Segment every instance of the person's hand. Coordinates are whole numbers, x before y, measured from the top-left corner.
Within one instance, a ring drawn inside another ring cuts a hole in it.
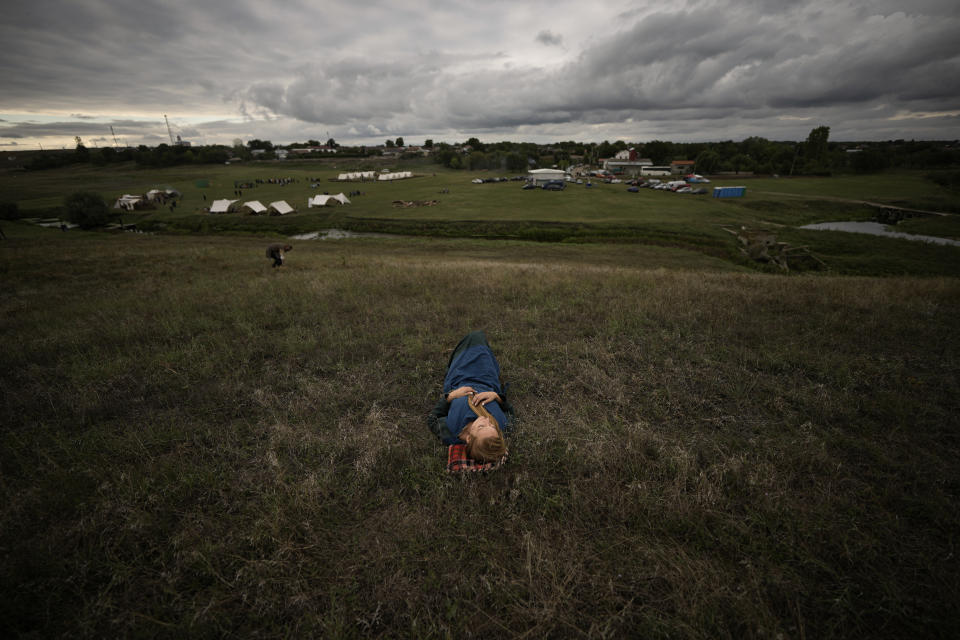
[[[493,391],[484,391],[486,392],[476,393],[471,399],[471,403],[475,406],[484,405],[492,401],[500,401],[499,395]]]
[[[468,386],[462,386],[450,392],[447,396],[447,401],[450,402],[457,398],[470,395],[476,392],[472,387]]]

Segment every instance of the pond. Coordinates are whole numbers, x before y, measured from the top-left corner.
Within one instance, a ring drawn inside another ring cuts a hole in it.
[[[290,236],[291,239],[300,240],[336,240],[354,238],[380,238],[397,237],[387,234],[354,232],[338,229],[327,229],[309,233]]]
[[[848,221],[846,222],[830,222],[811,224],[799,227],[803,229],[820,230],[830,230],[860,233],[935,243],[945,245],[960,246],[960,242],[946,238],[891,231],[887,225],[878,222],[860,221]]]

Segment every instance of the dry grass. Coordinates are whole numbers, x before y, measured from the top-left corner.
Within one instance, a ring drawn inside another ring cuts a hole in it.
[[[0,569],[5,576],[0,622],[7,635],[38,637],[170,636],[822,638],[948,636],[958,621],[953,605],[960,594],[954,539],[958,524],[958,283],[956,279],[798,277],[651,268],[665,250],[634,248],[617,260],[614,247],[570,247],[447,241],[299,242],[282,272],[271,271],[258,239],[62,235],[8,228],[0,263],[3,314]],[[443,451],[424,428],[451,347],[473,327],[488,331],[520,415],[507,468],[483,478],[447,477]]]

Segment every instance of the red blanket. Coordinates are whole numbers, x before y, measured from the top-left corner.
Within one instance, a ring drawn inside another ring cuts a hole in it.
[[[507,458],[506,454],[499,460],[495,462],[480,463],[466,456],[466,444],[448,445],[448,450],[447,471],[451,473],[457,472],[474,471],[488,471],[496,469],[503,465]]]

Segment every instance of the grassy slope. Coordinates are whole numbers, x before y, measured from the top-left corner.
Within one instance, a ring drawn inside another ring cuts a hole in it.
[[[0,560],[2,629],[35,637],[186,636],[190,635],[494,637],[946,637],[956,628],[960,570],[953,548],[959,524],[958,343],[960,288],[956,279],[783,277],[729,271],[727,264],[664,248],[414,240],[297,243],[284,272],[271,272],[258,238],[81,234],[5,225],[9,238],[0,244],[0,311],[3,317]],[[485,478],[451,478],[442,473],[443,452],[427,433],[423,419],[436,398],[449,348],[471,328],[485,328],[500,359],[521,417],[507,468]]]

